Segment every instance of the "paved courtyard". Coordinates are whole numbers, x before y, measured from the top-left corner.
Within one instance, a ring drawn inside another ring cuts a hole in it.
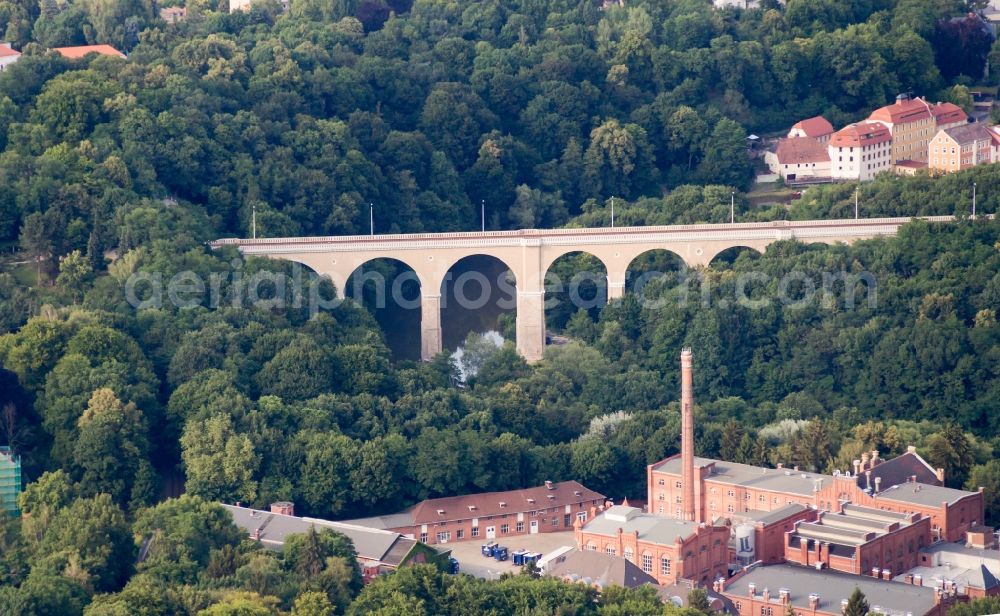
[[[508,572],[517,573],[522,567],[515,567],[509,557],[507,561],[500,562],[481,555],[481,546],[488,541],[482,537],[478,539],[451,543],[447,545],[452,551],[452,556],[459,561],[461,572],[488,579],[495,579]],[[508,547],[511,554],[518,549],[527,549],[534,552],[540,552],[543,556],[562,546],[575,546],[574,534],[571,530],[562,532],[542,533],[531,535],[518,535],[495,539],[500,545]]]

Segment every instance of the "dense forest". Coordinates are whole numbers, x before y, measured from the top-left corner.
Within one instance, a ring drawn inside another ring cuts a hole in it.
[[[334,519],[396,511],[423,498],[576,479],[612,498],[645,496],[645,465],[678,451],[677,356],[682,345],[695,348],[699,455],[832,472],[871,448],[891,457],[914,445],[957,486],[986,487],[991,521],[1000,517],[1000,222],[966,219],[975,181],[982,213],[1000,207],[1000,169],[988,166],[944,177],[882,177],[859,188],[862,216],[959,214],[955,225],[909,224],[894,238],[833,247],[781,241],[762,255],[740,252],[696,272],[681,272],[666,254],[653,254],[635,267],[668,275],[604,307],[551,310],[548,324],[570,340],[530,366],[513,351],[509,316],[499,322],[509,342],[500,348],[478,344],[465,381],[447,352],[426,363],[395,359],[376,316],[359,300],[313,313],[290,298],[282,308],[240,305],[239,279],[270,271],[291,274],[291,265],[207,249],[207,240],[249,233],[254,210],[259,235],[366,233],[372,203],[379,232],[476,229],[481,202],[491,228],[607,225],[613,195],[621,225],[727,221],[732,190],[739,220],[851,217],[856,185],[813,187],[789,206],[757,206],[746,192],[754,175],[746,138],[821,112],[836,124],[858,119],[903,91],[964,103],[987,58],[1000,53],[961,17],[973,6],[948,0],[793,0],[752,10],[716,10],[706,1],[599,3],[563,0],[493,2],[292,0],[289,14],[266,0],[233,15],[193,0],[185,23],[166,25],[147,2],[0,0],[0,35],[25,53],[0,79],[0,338],[0,442],[21,455],[27,482],[20,518],[0,521],[0,614],[385,614],[674,613],[643,591],[603,593],[526,575],[491,583],[417,566],[361,589],[351,546],[334,534],[304,535],[278,556],[244,540],[215,502],[292,500],[303,514]],[[181,272],[219,278],[218,302],[137,310],[126,299],[134,274],[172,276]],[[755,300],[806,293],[829,273],[844,279],[809,301],[748,306],[731,302],[748,272],[767,276],[749,291]],[[130,56],[68,61],[48,47],[111,42]],[[306,276],[305,292],[332,297],[329,281]],[[570,273],[590,266],[584,256],[558,265]]]

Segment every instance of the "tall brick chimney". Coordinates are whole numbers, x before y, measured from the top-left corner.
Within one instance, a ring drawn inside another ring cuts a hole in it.
[[[696,521],[696,513],[695,494],[694,483],[695,479],[694,456],[693,384],[692,369],[693,358],[691,349],[685,347],[681,352],[681,409],[682,421],[681,446],[682,468],[683,497],[683,520],[688,521]]]

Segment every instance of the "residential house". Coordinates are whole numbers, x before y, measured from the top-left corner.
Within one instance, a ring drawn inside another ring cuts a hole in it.
[[[830,154],[826,146],[812,138],[799,136],[780,139],[775,152],[768,152],[765,156],[765,161],[772,172],[778,174],[787,181],[793,181],[811,178],[831,178]]]
[[[100,45],[77,46],[52,48],[57,52],[63,56],[70,59],[78,59],[83,58],[92,53],[122,58],[126,58],[126,55],[109,45],[102,44]]]
[[[730,528],[673,519],[646,513],[635,507],[620,505],[610,508],[585,523],[581,521],[574,524],[577,549],[604,552],[611,556],[623,556],[626,560],[639,566],[642,571],[652,576],[661,584],[672,584],[683,578],[707,585],[717,578],[726,575],[728,569]]]
[[[18,61],[21,55],[18,51],[12,49],[10,45],[0,41],[0,72],[4,71],[9,66]]]
[[[935,119],[931,106],[921,98],[910,99],[908,95],[900,94],[894,104],[881,107],[870,114],[868,121],[881,123],[887,127],[891,135],[890,166],[905,160],[926,162],[928,143],[936,131]]]
[[[993,162],[994,143],[996,134],[978,122],[941,130],[934,136],[929,146],[929,167],[932,172],[950,173],[982,164]]]
[[[448,558],[450,552],[441,552],[399,533],[331,521],[295,516],[293,503],[277,502],[267,511],[232,505],[222,505],[231,515],[235,524],[247,532],[248,536],[262,544],[266,548],[278,551],[282,550],[288,535],[307,533],[311,527],[317,530],[330,529],[346,536],[353,544],[366,583],[380,574],[391,572],[407,564],[433,562]]]
[[[824,144],[828,143],[831,137],[835,131],[831,123],[822,116],[815,116],[798,122],[792,126],[787,136],[788,138],[803,137],[814,139],[819,143]]]
[[[390,530],[414,537],[427,544],[444,544],[455,541],[501,539],[508,536],[572,530],[574,520],[588,521],[591,511],[604,506],[604,496],[574,481],[561,482],[547,482],[542,486],[517,490],[474,494],[425,500],[400,513],[347,521],[351,524]]]
[[[890,170],[893,142],[889,128],[881,122],[860,122],[848,126],[836,132],[831,138],[828,146],[831,168],[831,174],[833,178],[865,181],[873,179],[877,174]]]
[[[841,616],[850,596],[857,589],[864,593],[872,614],[920,616],[945,616],[947,609],[957,601],[954,594],[943,590],[826,570],[789,565],[758,566],[749,568],[727,580],[717,580],[713,588],[731,601],[739,616],[783,616],[791,611],[801,616]]]
[[[990,131],[991,143],[991,161],[995,163],[1000,161],[1000,126],[990,126],[986,128]]]
[[[176,24],[185,21],[187,16],[187,7],[173,6],[161,8],[159,14],[160,18],[170,24]]]

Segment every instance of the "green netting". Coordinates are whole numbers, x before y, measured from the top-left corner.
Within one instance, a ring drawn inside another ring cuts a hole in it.
[[[0,447],[0,510],[5,511],[14,515],[18,515],[17,498],[21,490],[21,466],[19,457],[10,453],[9,449],[5,447]]]

